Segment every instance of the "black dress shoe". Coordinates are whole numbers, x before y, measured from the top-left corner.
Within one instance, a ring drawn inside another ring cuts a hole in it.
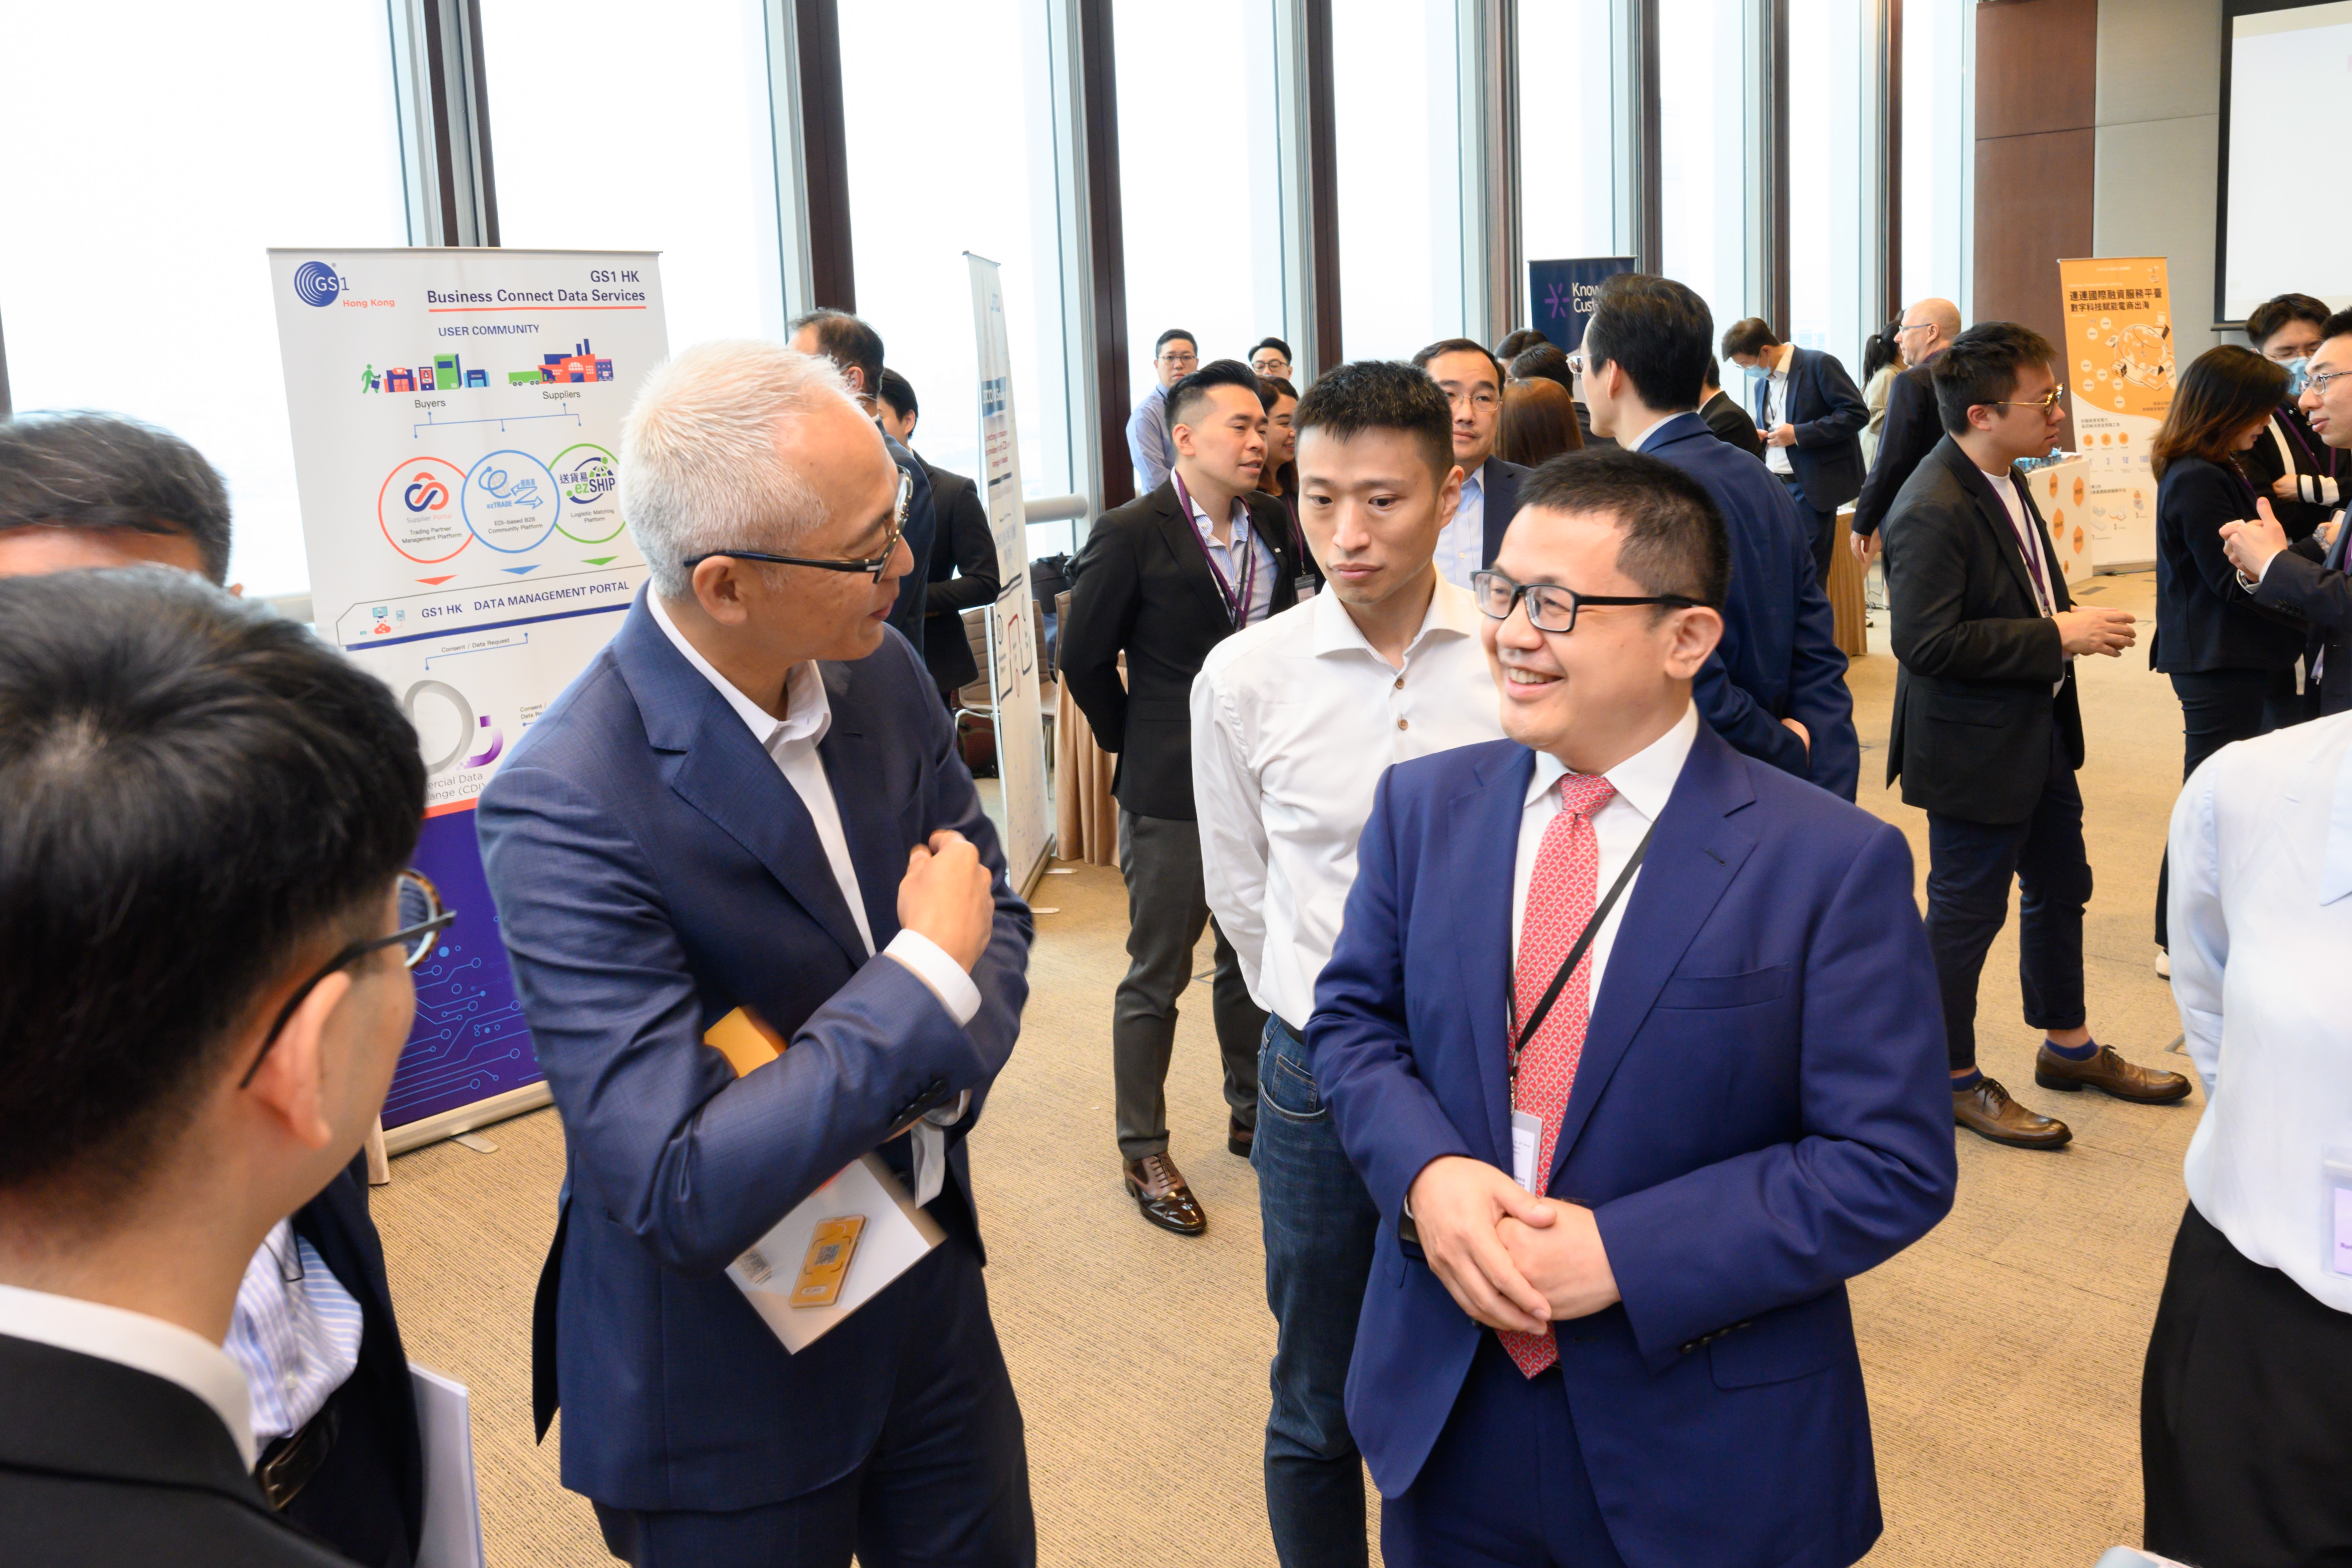
[[[1174,1164],[1163,1152],[1125,1163],[1124,1174],[1127,1190],[1138,1201],[1142,1216],[1154,1225],[1182,1236],[1197,1236],[1205,1232],[1207,1217]]]
[[[1229,1121],[1228,1148],[1232,1153],[1244,1159],[1250,1158],[1253,1150],[1255,1131],[1253,1127],[1244,1127],[1236,1118]]]

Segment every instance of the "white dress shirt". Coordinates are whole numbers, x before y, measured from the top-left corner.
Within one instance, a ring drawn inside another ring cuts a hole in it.
[[[1255,561],[1242,625],[1255,625],[1267,618],[1279,565],[1274,552],[1251,526],[1246,496],[1236,495],[1232,504],[1229,542],[1220,543],[1214,536],[1213,524],[1198,500],[1186,489],[1179,493],[1188,504],[1193,528],[1223,577],[1225,586],[1235,595],[1242,591],[1245,563]]]
[[[219,1416],[248,1471],[257,1461],[246,1375],[221,1348],[188,1329],[143,1314],[65,1296],[0,1284],[0,1334],[115,1363],[175,1384],[205,1402]]]
[[[2029,513],[2011,470],[1992,471],[1979,469],[2004,504],[2033,591],[2037,608],[2044,617],[2055,616],[2054,592],[2049,580],[2055,564],[2042,552],[2039,531]],[[2053,685],[2053,695],[2063,690],[2065,679],[2063,673]],[[2064,664],[2070,668],[2075,656],[2071,653],[2064,655]]]
[[[1215,645],[1192,687],[1192,767],[1207,902],[1234,951],[1256,1005],[1302,1029],[1312,1012],[1314,985],[1333,948],[1356,869],[1358,839],[1387,764],[1502,736],[1498,700],[1476,632],[1480,616],[1466,593],[1440,579],[1400,670],[1374,651],[1336,595],[1326,593]]]
[[[256,1451],[266,1451],[270,1442],[301,1430],[356,1370],[364,1327],[362,1310],[308,1241],[294,1234],[289,1220],[281,1219],[249,1262],[238,1293],[224,1350],[242,1369],[248,1385]]]
[[[1603,773],[1616,791],[1591,818],[1599,858],[1594,892],[1596,907],[1623,870],[1671,795],[1698,731],[1695,704],[1659,739]],[[1559,783],[1570,770],[1550,753],[1538,752],[1522,815],[1514,871],[1511,918],[1512,955],[1516,965],[1530,884],[1545,833],[1560,806]],[[1639,870],[1600,926],[1590,947],[1590,1005],[1597,1008],[1618,929],[1638,887]]]
[[[2337,1236],[2324,1170],[2330,1154],[2352,1163],[2352,1008],[2346,1005],[2345,955],[2352,951],[2352,713],[2338,713],[2228,746],[2203,763],[2183,789],[2172,815],[2169,837],[2171,981],[2188,1049],[2209,1100],[2186,1156],[2184,1176],[2189,1201],[2250,1262],[2281,1270],[2315,1299],[2339,1311],[2352,1312],[2352,1278],[2332,1268],[2327,1247]]]
[[[869,956],[876,951],[861,891],[819,745],[831,726],[829,700],[816,663],[805,660],[790,670],[785,688],[787,717],[777,719],[721,675],[676,627],[657,594],[649,591],[645,599],[659,628],[688,663],[708,679],[748,727],[810,815],[834,878]],[[977,987],[961,965],[927,937],[903,927],[881,952],[922,979],[959,1026],[968,1025],[982,1005]],[[918,1205],[936,1197],[944,1173],[944,1142],[937,1129],[959,1120],[970,1102],[967,1089],[952,1107],[936,1110],[913,1131]]]
[[[1454,517],[1441,531],[1435,551],[1435,564],[1443,580],[1467,593],[1472,574],[1485,569],[1484,496],[1481,477],[1483,466],[1465,474],[1462,484],[1459,502]]]
[[[1793,347],[1785,345],[1777,352],[1781,357],[1766,378],[1765,415],[1762,428],[1767,434],[1784,423],[1790,423],[1789,405],[1789,370],[1793,362]],[[1766,464],[1774,474],[1793,476],[1789,448],[1766,443]]]

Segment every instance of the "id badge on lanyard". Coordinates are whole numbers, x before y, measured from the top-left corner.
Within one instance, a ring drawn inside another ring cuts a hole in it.
[[[1193,521],[1194,506],[1180,473],[1171,477],[1185,514],[1184,520],[1201,549],[1234,626],[1237,630],[1246,625],[1254,595],[1257,563],[1255,542],[1236,525],[1233,531],[1234,543],[1228,550],[1238,550],[1243,557],[1237,589],[1218,564],[1207,541]]]

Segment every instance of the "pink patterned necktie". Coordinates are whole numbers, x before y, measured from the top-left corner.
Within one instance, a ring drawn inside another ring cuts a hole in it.
[[[1514,977],[1513,1030],[1522,1027],[1595,911],[1599,855],[1591,816],[1617,793],[1605,776],[1569,773],[1559,780],[1559,805],[1544,834],[1528,890]],[[1592,962],[1590,946],[1521,1056],[1512,1109],[1537,1116],[1543,1124],[1537,1162],[1539,1191],[1549,1174],[1588,1029]],[[1531,1379],[1559,1360],[1552,1331],[1534,1334],[1498,1331],[1500,1342],[1525,1375]]]

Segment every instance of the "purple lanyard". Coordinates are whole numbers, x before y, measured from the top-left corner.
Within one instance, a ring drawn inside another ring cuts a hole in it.
[[[2320,470],[2320,455],[2314,452],[2298,426],[2302,423],[2298,417],[2280,417],[2277,422],[2286,432],[2295,447],[2310,463],[2314,471],[2321,473],[2321,477],[2336,478],[2337,454],[2336,448],[2327,448],[2324,472]],[[2292,454],[2284,454],[2288,458],[2288,472],[2299,472],[2300,466],[2294,462]]]
[[[1239,627],[1247,624],[1247,615],[1253,601],[1257,562],[1254,541],[1237,526],[1234,543],[1243,551],[1244,558],[1237,593],[1217,563],[1201,529],[1194,522],[1194,507],[1181,474],[1171,474],[1183,509],[1187,526],[1198,543],[1234,626]]]

